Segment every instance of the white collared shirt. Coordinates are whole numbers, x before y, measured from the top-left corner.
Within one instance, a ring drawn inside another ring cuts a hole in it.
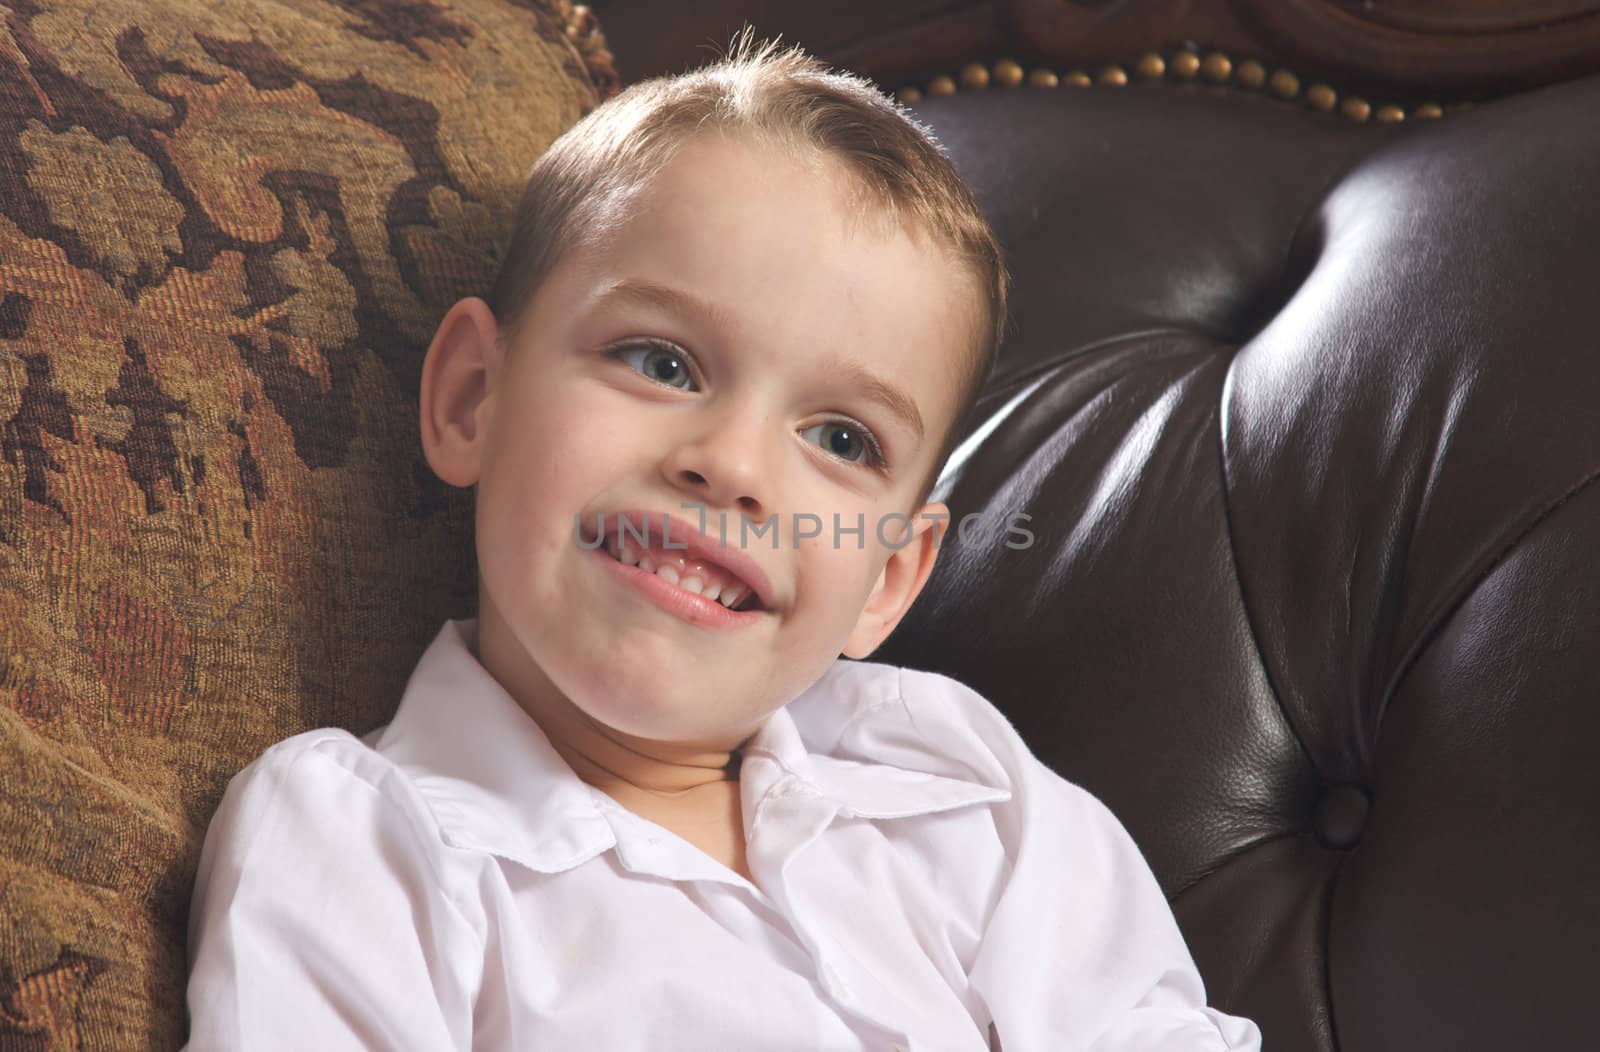
[[[472,654],[473,622],[449,622],[419,662],[392,722],[360,739],[338,728],[306,732],[273,746],[232,780],[205,837],[189,927],[191,1049],[312,1050],[650,1050],[1004,1052],[1244,1052],[1261,1047],[1255,1024],[1205,1008],[1201,982],[1154,876],[1121,825],[1100,803],[1038,762],[997,708],[942,675],[841,660],[808,691],[769,718],[744,749],[739,784],[751,882],[662,826],[633,814],[579,778]]]

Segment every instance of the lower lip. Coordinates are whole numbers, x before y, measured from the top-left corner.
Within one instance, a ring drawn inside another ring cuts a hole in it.
[[[622,582],[636,588],[663,610],[689,623],[709,629],[730,630],[747,626],[760,619],[763,610],[734,611],[713,600],[695,594],[669,582],[655,573],[624,564],[610,555],[602,544],[590,550],[592,555],[603,561]]]

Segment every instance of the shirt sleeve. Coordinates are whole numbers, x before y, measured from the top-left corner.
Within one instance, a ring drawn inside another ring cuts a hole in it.
[[[1259,1052],[1262,1038],[1255,1023],[1208,1008],[1201,979],[1158,882],[1131,836],[1101,801],[1051,770],[1031,752],[1005,716],[985,699],[953,680],[945,680],[947,691],[983,744],[980,764],[1011,783],[1012,799],[991,805],[1009,866],[968,978],[991,1012],[1000,1047],[1009,1052],[1070,1048],[1093,1052]]]
[[[427,809],[400,771],[346,732],[312,731],[276,745],[232,779],[206,833],[190,912],[188,1001],[191,1050],[467,1049],[471,1043],[468,963],[474,956],[474,930],[447,895],[439,851],[430,846]]]

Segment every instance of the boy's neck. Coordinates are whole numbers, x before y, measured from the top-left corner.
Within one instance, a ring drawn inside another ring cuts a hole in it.
[[[740,751],[703,752],[667,757],[648,755],[591,728],[576,731],[549,728],[538,715],[534,714],[553,746],[581,779],[615,797],[619,792],[631,796],[667,799],[689,795],[709,785],[738,780]]]

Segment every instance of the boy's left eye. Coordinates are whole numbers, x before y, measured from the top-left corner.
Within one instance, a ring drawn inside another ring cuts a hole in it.
[[[801,435],[835,456],[846,461],[879,465],[883,464],[883,456],[876,440],[867,430],[855,424],[843,421],[828,421],[802,430]]]
[[[648,378],[665,386],[697,391],[687,357],[675,349],[655,344],[636,344],[621,348],[615,352],[617,357]]]

